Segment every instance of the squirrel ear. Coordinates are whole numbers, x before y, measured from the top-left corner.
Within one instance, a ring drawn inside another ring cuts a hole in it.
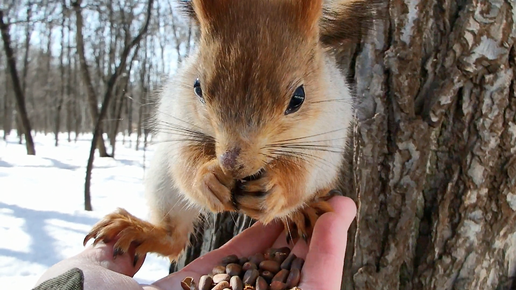
[[[323,8],[323,14],[320,23],[320,40],[324,46],[332,47],[340,45],[346,42],[358,42],[373,28],[373,19],[381,17],[380,6],[387,0],[339,0],[331,2]]]
[[[201,27],[208,27],[216,17],[216,16],[225,14],[227,10],[227,5],[228,5],[227,1],[223,0],[191,0],[193,10],[197,20]]]
[[[223,0],[177,0],[182,12],[197,23],[197,25],[206,25],[210,22],[217,11],[216,10],[221,3],[215,3]]]
[[[322,11],[322,0],[298,0],[298,4],[296,4],[300,6],[301,11],[298,15],[301,22],[306,24],[306,30],[310,31],[318,26],[317,25],[321,17]]]

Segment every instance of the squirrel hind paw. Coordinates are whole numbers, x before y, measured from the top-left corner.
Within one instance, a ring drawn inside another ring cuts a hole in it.
[[[288,244],[293,243],[295,244],[300,237],[307,242],[311,238],[316,222],[320,216],[327,212],[333,211],[332,207],[327,201],[323,200],[318,200],[308,204],[308,205],[291,214],[287,219],[283,221],[286,238]]]

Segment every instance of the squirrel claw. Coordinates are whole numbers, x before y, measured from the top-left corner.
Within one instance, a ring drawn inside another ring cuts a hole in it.
[[[288,220],[283,222],[287,236],[287,243],[289,243],[289,238],[292,242],[292,239],[295,243],[300,237],[307,242],[311,236],[316,222],[319,217],[324,213],[332,211],[331,205],[326,201],[322,200],[318,200],[308,204],[309,205],[305,207],[295,212],[289,216]]]
[[[116,257],[124,254],[124,251],[120,248],[118,247],[114,249],[113,254],[113,258],[117,259],[116,258]]]
[[[288,233],[286,235],[286,242],[289,246],[290,245],[292,240],[292,236]]]
[[[136,267],[136,265],[138,262],[140,258],[141,257],[137,254],[134,255],[133,263],[133,267]]]

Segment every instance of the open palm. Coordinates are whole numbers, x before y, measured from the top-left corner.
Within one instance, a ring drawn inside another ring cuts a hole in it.
[[[248,257],[256,253],[262,252],[271,247],[277,248],[287,246],[281,224],[273,223],[266,226],[260,223],[256,223],[223,246],[197,259],[180,271],[172,274],[150,285],[139,285],[132,277],[141,267],[143,260],[133,267],[130,253],[124,254],[113,260],[113,243],[105,244],[100,244],[95,247],[90,247],[80,254],[55,265],[43,275],[38,283],[59,275],[74,267],[82,269],[84,275],[84,289],[122,289],[126,290],[140,289],[181,290],[180,283],[185,277],[193,277],[197,282],[202,275],[211,273],[212,268],[220,263],[223,257],[234,254],[240,257]],[[309,246],[303,241],[299,241],[291,251],[298,256],[306,259],[299,287],[304,290],[321,289],[340,289],[347,237],[347,231],[356,213],[356,208],[352,200],[345,197],[334,197],[330,201],[335,211],[321,216],[317,222]]]

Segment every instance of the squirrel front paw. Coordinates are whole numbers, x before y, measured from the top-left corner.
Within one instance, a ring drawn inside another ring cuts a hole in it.
[[[297,198],[289,193],[286,187],[269,173],[267,172],[263,172],[260,177],[254,180],[242,181],[238,182],[233,193],[234,195],[233,199],[238,209],[251,217],[264,223],[268,223],[277,217],[281,216],[287,205],[293,202],[288,198]]]
[[[216,213],[226,211],[233,211],[235,210],[232,199],[231,189],[234,186],[235,182],[232,178],[225,175],[221,168],[218,160],[214,159],[201,167],[197,173],[195,178],[194,184],[196,187],[198,195],[197,199],[201,201],[204,206],[208,207],[211,211]]]
[[[114,256],[129,252],[130,246],[135,246],[134,260],[134,264],[147,253],[151,252],[166,256],[173,260],[182,252],[188,241],[188,232],[186,234],[161,227],[142,220],[132,215],[125,210],[119,208],[118,210],[106,216],[94,226],[84,239],[84,246],[90,239],[94,239],[94,245],[102,241],[107,243],[116,240],[114,247]]]

